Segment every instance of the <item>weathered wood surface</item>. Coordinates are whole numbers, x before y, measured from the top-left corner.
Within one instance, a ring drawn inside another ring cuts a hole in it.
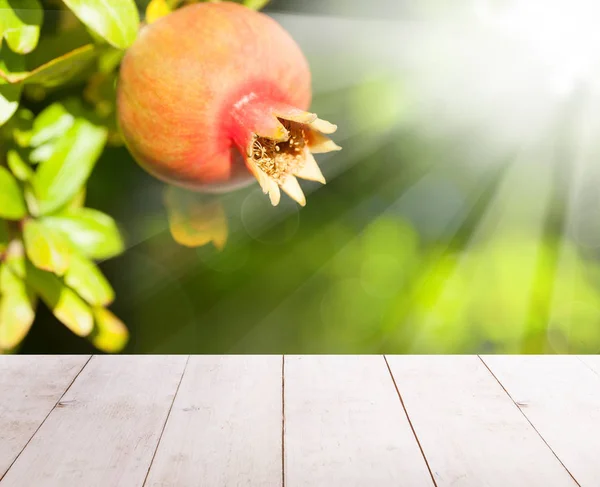
[[[588,358],[585,365],[577,356],[484,356],[483,359],[514,401],[581,486],[597,487],[600,483],[600,462],[598,461],[600,449],[600,376],[586,365],[598,364],[597,359]]]
[[[147,487],[188,486],[232,486],[245,485],[276,486],[281,483],[282,421],[282,356],[197,356],[190,359],[146,483]]]
[[[46,486],[58,487],[73,486],[98,487],[137,486],[142,485],[163,428],[185,365],[186,357],[118,356],[94,356],[42,425],[0,483],[3,487]]]
[[[437,356],[399,357],[387,358],[418,438],[428,460],[438,487],[454,487],[483,485],[493,487],[542,485],[547,487],[576,486],[572,478],[477,356]]]
[[[57,357],[41,356],[0,356],[0,479],[5,473],[33,436],[36,431],[54,407],[89,359],[89,356],[61,356]]]
[[[416,487],[433,485],[424,460],[402,407],[383,356],[285,356],[285,486],[300,487],[309,485],[334,487],[407,485]]]
[[[160,356],[65,356],[23,357],[0,357],[0,487],[92,487],[119,486],[136,487],[325,486],[329,487],[428,486],[598,486],[600,477],[600,434],[600,357],[592,356]]]

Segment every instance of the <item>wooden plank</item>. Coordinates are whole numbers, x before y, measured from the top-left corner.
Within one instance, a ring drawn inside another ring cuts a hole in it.
[[[0,356],[0,480],[30,439],[89,359],[89,356]]]
[[[527,417],[581,486],[598,486],[600,477],[600,464],[598,457],[600,446],[600,377],[574,356],[484,356],[483,359]]]
[[[414,486],[432,486],[432,481],[397,394],[383,356],[285,356],[285,433],[284,446],[286,487],[322,486],[335,487],[380,487],[393,485]]]
[[[225,487],[232,486],[259,486],[272,487],[282,483],[282,356],[196,356],[191,358],[146,482],[148,487],[189,486]]]
[[[388,360],[408,414],[432,471],[437,487],[480,486],[494,487],[519,486],[575,486],[571,477],[477,356],[389,356]]]
[[[0,487],[21,487],[25,486],[48,487],[82,486],[89,487],[124,486],[133,487],[142,485],[183,372],[187,358],[183,356],[94,356],[50,415],[0,483]]]

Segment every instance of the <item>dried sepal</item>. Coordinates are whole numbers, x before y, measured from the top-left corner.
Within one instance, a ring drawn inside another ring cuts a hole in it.
[[[318,118],[315,114],[291,107],[277,107],[269,117],[260,117],[261,123],[260,127],[254,130],[247,152],[248,166],[258,181],[264,193],[268,194],[274,207],[280,202],[280,188],[303,207],[306,203],[306,198],[295,177],[325,183],[325,179],[312,153],[323,153],[342,149],[325,135],[336,131],[337,126]],[[288,136],[281,141],[281,131],[273,132],[274,136],[268,136],[263,128],[271,125],[283,127]]]

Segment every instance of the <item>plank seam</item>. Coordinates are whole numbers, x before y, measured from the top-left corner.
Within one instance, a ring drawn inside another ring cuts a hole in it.
[[[189,354],[185,364],[174,394],[173,399],[169,408],[164,422],[154,451],[149,465],[143,481],[142,487],[145,487],[152,467],[155,459],[169,419],[176,399],[188,365],[190,358]]]
[[[571,477],[577,486],[582,487],[577,480],[571,472],[562,461],[556,453],[537,429],[529,418],[525,413],[519,406],[515,400],[491,369],[485,361],[480,355],[476,355],[480,360],[488,371],[497,382],[518,410],[523,416],[537,434],[559,462]]]
[[[437,487],[437,484],[430,466],[414,427],[411,420],[406,407],[398,386],[386,356],[383,355],[384,360],[391,378],[409,425],[418,446],[427,468],[434,486]]]
[[[0,483],[2,481],[25,450],[33,439],[37,434],[48,418],[57,407],[70,389],[73,384],[77,379],[90,362],[94,355],[90,355],[87,361],[83,365],[67,386],[61,395],[57,400],[53,407],[51,407],[49,411],[37,427],[31,436],[17,455],[6,470],[5,473],[0,476]]]
[[[599,377],[600,377],[600,373],[594,368],[591,366],[584,360],[579,356],[576,356],[576,357],[584,366],[590,370],[596,375]]]
[[[282,459],[281,463],[282,469],[282,487],[285,487],[285,432],[285,369],[285,355],[282,355],[282,418],[282,433],[281,437],[282,453]]]

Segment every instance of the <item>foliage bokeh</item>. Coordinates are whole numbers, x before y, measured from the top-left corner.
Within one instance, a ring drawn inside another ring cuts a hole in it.
[[[265,9],[289,29],[305,51],[314,72],[314,111],[338,124],[342,153],[322,158],[327,186],[307,185],[310,203],[300,211],[289,200],[274,209],[255,186],[225,195],[221,200],[230,218],[230,239],[222,252],[208,246],[193,250],[177,246],[170,237],[162,197],[162,184],[140,171],[120,142],[114,119],[114,88],[123,51],[138,29],[126,28],[113,37],[104,23],[92,23],[66,8],[83,2],[42,1],[43,20],[31,14],[19,40],[5,30],[0,65],[2,76],[0,107],[5,115],[20,95],[19,107],[2,128],[0,212],[0,252],[3,256],[0,309],[22,309],[10,350],[26,335],[36,308],[38,321],[19,347],[24,352],[88,352],[96,348],[137,353],[455,353],[500,352],[506,353],[593,352],[600,350],[600,236],[593,228],[594,216],[580,213],[600,205],[597,199],[578,207],[571,202],[595,190],[582,190],[568,162],[577,158],[582,144],[572,133],[584,104],[575,95],[566,99],[545,132],[515,142],[500,129],[491,135],[484,130],[502,116],[494,104],[478,119],[452,118],[452,100],[434,98],[415,71],[411,56],[397,58],[396,37],[386,38],[387,17],[432,22],[449,14],[445,2],[379,2],[384,12],[365,2],[301,2],[274,0]],[[93,311],[94,328],[66,330],[72,313]],[[59,191],[52,189],[53,164],[73,164]],[[436,64],[432,78],[453,80],[430,45]],[[63,256],[73,256],[85,278],[70,277]],[[112,309],[129,327],[129,341],[122,321],[102,310],[112,299],[111,285],[117,298]],[[159,13],[180,3],[165,0],[150,7]],[[139,2],[129,15],[133,24],[149,2]],[[472,1],[455,3],[452,15],[469,10]],[[90,260],[102,260],[100,267],[112,285],[100,278]],[[592,143],[585,157],[594,161],[599,148]],[[89,239],[91,226],[98,240],[77,242],[78,235]],[[41,25],[41,39],[33,49],[36,25]],[[34,295],[40,296],[50,310],[35,305]],[[53,300],[45,286],[63,298]],[[0,0],[0,9],[10,8],[10,2]],[[403,34],[413,28],[393,26]]]

